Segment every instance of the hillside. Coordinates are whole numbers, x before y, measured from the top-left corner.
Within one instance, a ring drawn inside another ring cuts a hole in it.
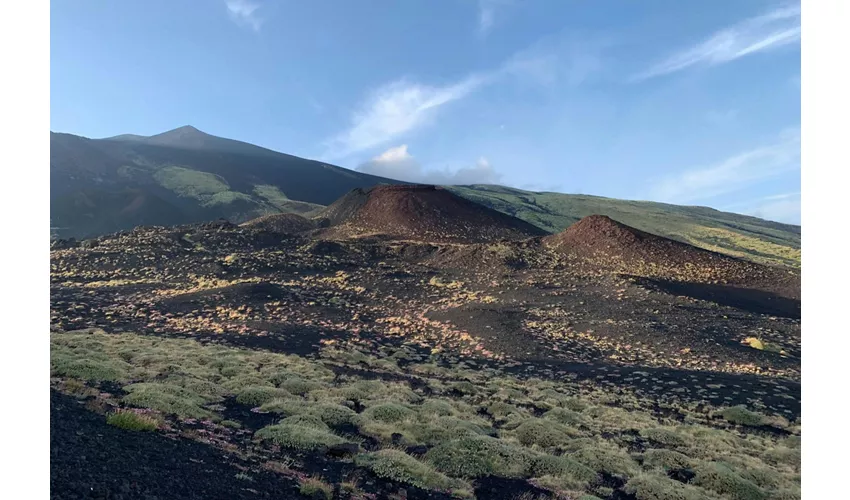
[[[123,135],[105,139],[90,139],[69,134],[51,133],[51,227],[57,237],[87,237],[130,228],[139,225],[169,225],[226,218],[238,223],[263,215],[281,212],[308,214],[332,202],[352,189],[393,181],[273,151],[243,142],[213,136],[187,126],[150,137]]]
[[[499,240],[515,240],[544,235],[544,231],[529,223],[458,196],[443,188],[434,186],[401,185],[397,186],[377,186],[368,190],[356,189],[316,215],[319,220],[326,219],[329,227],[324,234],[331,236],[386,235],[404,239],[434,242],[485,242]]]
[[[584,217],[596,214],[607,216],[619,222],[646,232],[680,241],[702,248],[767,264],[800,267],[800,226],[779,223],[704,207],[684,206],[652,202],[623,200],[594,196],[544,192],[531,192],[502,186],[474,185],[448,187],[455,193],[482,204],[524,220],[550,232],[559,232]]]
[[[355,188],[367,189],[379,184],[399,184],[391,180],[277,152],[243,142],[213,136],[188,126],[149,137],[127,134],[104,139],[90,139],[69,134],[51,133],[51,232],[58,238],[86,238],[143,225],[168,225],[207,221],[222,218],[238,223],[274,213],[295,213],[310,217]],[[536,193],[502,186],[474,185],[446,187],[459,196],[526,221],[550,233],[558,232],[584,217],[598,213],[643,231],[688,243],[698,247],[767,264],[800,267],[800,227],[705,208],[557,193]]]

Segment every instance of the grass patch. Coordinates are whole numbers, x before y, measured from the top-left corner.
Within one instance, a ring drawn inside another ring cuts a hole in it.
[[[695,461],[686,455],[673,450],[661,449],[648,449],[643,455],[643,465],[647,468],[656,468],[664,470],[670,470],[690,468],[694,465]]]
[[[267,386],[249,386],[239,391],[236,397],[236,401],[242,404],[253,406],[260,406],[276,399],[284,399],[293,395],[286,390]]]
[[[380,477],[430,490],[441,490],[460,489],[466,486],[463,482],[450,478],[434,469],[426,463],[421,462],[399,450],[385,449],[376,452],[358,455],[354,460],[357,465],[367,468]]]
[[[157,419],[146,415],[142,415],[132,411],[120,410],[108,415],[106,420],[107,424],[126,430],[133,431],[154,431],[159,427],[159,423]]]
[[[299,484],[299,491],[302,495],[314,499],[318,499],[322,498],[326,500],[332,500],[333,496],[333,486],[323,481],[319,478],[312,477],[308,477],[301,480]]]
[[[637,500],[709,500],[708,496],[697,488],[673,480],[666,477],[647,474],[643,474],[629,480],[623,489],[627,494],[634,495]]]
[[[720,414],[725,420],[735,424],[747,426],[759,426],[765,423],[764,417],[757,413],[750,411],[745,406],[740,405],[733,407],[727,408],[721,411]]]
[[[617,450],[599,447],[586,447],[570,454],[571,458],[581,463],[598,472],[602,472],[621,477],[629,477],[633,476],[639,472],[638,466],[630,456],[621,450]]]
[[[564,444],[572,437],[578,434],[576,431],[559,423],[554,421],[533,418],[525,421],[518,426],[514,432],[519,442],[527,446],[531,446],[536,445],[543,448],[551,448],[560,446]]]
[[[120,381],[126,377],[126,369],[122,364],[117,361],[102,361],[91,359],[70,359],[61,358],[57,359],[52,359],[52,374],[57,375],[71,377],[82,380],[99,382],[106,381]]]
[[[123,388],[130,393],[122,399],[125,404],[136,407],[157,410],[163,413],[175,415],[182,418],[210,419],[214,417],[214,413],[202,407],[207,401],[202,397],[179,386],[161,383],[139,383],[126,386]]]
[[[526,477],[530,475],[531,465],[534,457],[534,453],[521,447],[515,446],[496,438],[484,436],[477,436],[464,438],[440,444],[428,451],[425,456],[425,460],[434,465],[436,469],[449,475],[457,477],[475,478],[490,475],[496,475],[504,477]]]
[[[742,477],[731,468],[726,465],[715,462],[701,464],[695,468],[696,475],[693,481],[694,484],[722,495],[725,495],[734,500],[765,500],[767,496],[764,491],[751,481]]]
[[[266,427],[256,432],[255,437],[262,441],[269,441],[286,448],[305,451],[310,451],[346,443],[346,440],[326,430],[300,424],[296,421],[284,422]]]
[[[364,410],[362,414],[363,418],[385,423],[396,423],[413,416],[416,413],[411,409],[402,405],[394,403],[382,403],[370,407]]]

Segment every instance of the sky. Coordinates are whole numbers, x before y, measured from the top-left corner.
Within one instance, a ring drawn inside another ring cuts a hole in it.
[[[513,0],[127,0],[51,1],[51,130],[98,138],[127,133],[151,135],[189,124],[214,135],[241,140],[282,152],[402,180],[440,184],[496,183],[535,191],[552,191],[706,206],[794,224],[800,224],[800,3],[773,0],[643,1]]]

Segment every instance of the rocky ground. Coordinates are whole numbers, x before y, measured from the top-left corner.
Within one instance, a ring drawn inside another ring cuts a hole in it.
[[[53,336],[67,357],[74,354],[59,338],[76,339],[80,330],[155,339],[180,339],[202,346],[297,356],[330,366],[329,388],[350,378],[404,384],[422,397],[436,395],[471,406],[492,404],[498,388],[488,395],[451,387],[468,379],[439,370],[492,371],[519,384],[553,384],[551,389],[585,397],[600,408],[627,404],[634,412],[669,427],[689,422],[775,443],[799,433],[800,393],[800,339],[799,294],[787,293],[788,285],[760,286],[691,274],[675,275],[618,260],[616,265],[564,252],[535,240],[470,245],[361,238],[332,241],[271,231],[267,228],[210,223],[170,228],[143,228],[53,249],[51,253],[51,317]],[[335,485],[331,495],[343,499],[344,472],[361,474],[357,494],[387,497],[391,495],[503,497],[497,491],[517,496],[594,495],[599,498],[657,498],[637,488],[643,476],[591,466],[600,476],[583,484],[542,484],[535,473],[470,476],[447,474],[452,487],[439,487],[401,475],[388,479],[380,467],[349,460],[300,456],[282,472],[259,465],[274,461],[260,445],[232,442],[238,453],[165,432],[135,433],[107,425],[103,416],[128,406],[121,388],[111,391],[99,381],[54,366],[51,425],[51,479],[54,498],[288,498],[301,495],[306,478],[316,475]],[[435,444],[402,428],[385,435],[360,422],[357,430],[331,429],[370,454],[393,446],[419,458]],[[121,375],[106,378],[120,384],[164,382],[167,370],[154,377],[106,343],[86,347],[96,356],[114,356]],[[624,425],[615,432],[578,426],[573,439],[610,439],[625,453],[645,453],[647,445],[627,444],[629,432],[644,432],[647,424]],[[792,498],[793,472],[768,462],[785,479],[753,483],[760,493],[745,498]],[[253,433],[276,419],[250,424],[261,413],[218,408],[201,405],[219,420],[231,417]],[[738,404],[758,413],[762,421],[743,427],[717,415]],[[718,498],[728,494],[688,478],[680,482],[688,498]],[[523,441],[486,412],[469,416],[499,435]],[[109,394],[69,397],[67,380],[80,379],[91,390]],[[537,442],[531,449],[559,456],[581,452],[562,442],[555,448]],[[540,419],[552,406],[529,402],[524,415]],[[159,410],[160,428],[176,425],[171,412]],[[377,355],[375,359],[334,358],[329,353]],[[100,413],[85,408],[83,402],[103,399]],[[244,387],[226,387],[220,397],[235,397]],[[420,357],[417,363],[395,356],[400,350]],[[364,413],[350,398],[338,401]],[[698,475],[701,466],[679,468]],[[714,464],[718,457],[703,456],[698,459]],[[634,456],[636,471],[643,462]]]

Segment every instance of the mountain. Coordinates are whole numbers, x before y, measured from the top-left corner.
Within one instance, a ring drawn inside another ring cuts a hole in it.
[[[356,172],[320,162],[284,154],[239,141],[213,136],[190,126],[186,126],[150,137],[128,134],[102,139],[91,139],[69,134],[51,132],[50,188],[51,192],[51,227],[56,237],[88,237],[131,228],[138,225],[172,225],[224,218],[238,222],[273,213],[285,212],[308,214],[329,204],[354,188],[367,188],[382,183],[397,183],[393,180]]]
[[[310,217],[356,188],[367,189],[379,184],[402,184],[399,182],[273,151],[249,143],[209,135],[189,125],[150,137],[128,134],[102,139],[91,139],[69,134],[51,132],[51,230],[56,237],[91,237],[143,225],[173,225],[225,218],[236,223],[275,213],[295,213]],[[637,229],[706,249],[767,264],[800,267],[800,227],[706,208],[548,192],[531,192],[499,185],[446,186],[448,191],[482,205],[523,220],[550,233],[559,232],[585,216],[604,215]]]

